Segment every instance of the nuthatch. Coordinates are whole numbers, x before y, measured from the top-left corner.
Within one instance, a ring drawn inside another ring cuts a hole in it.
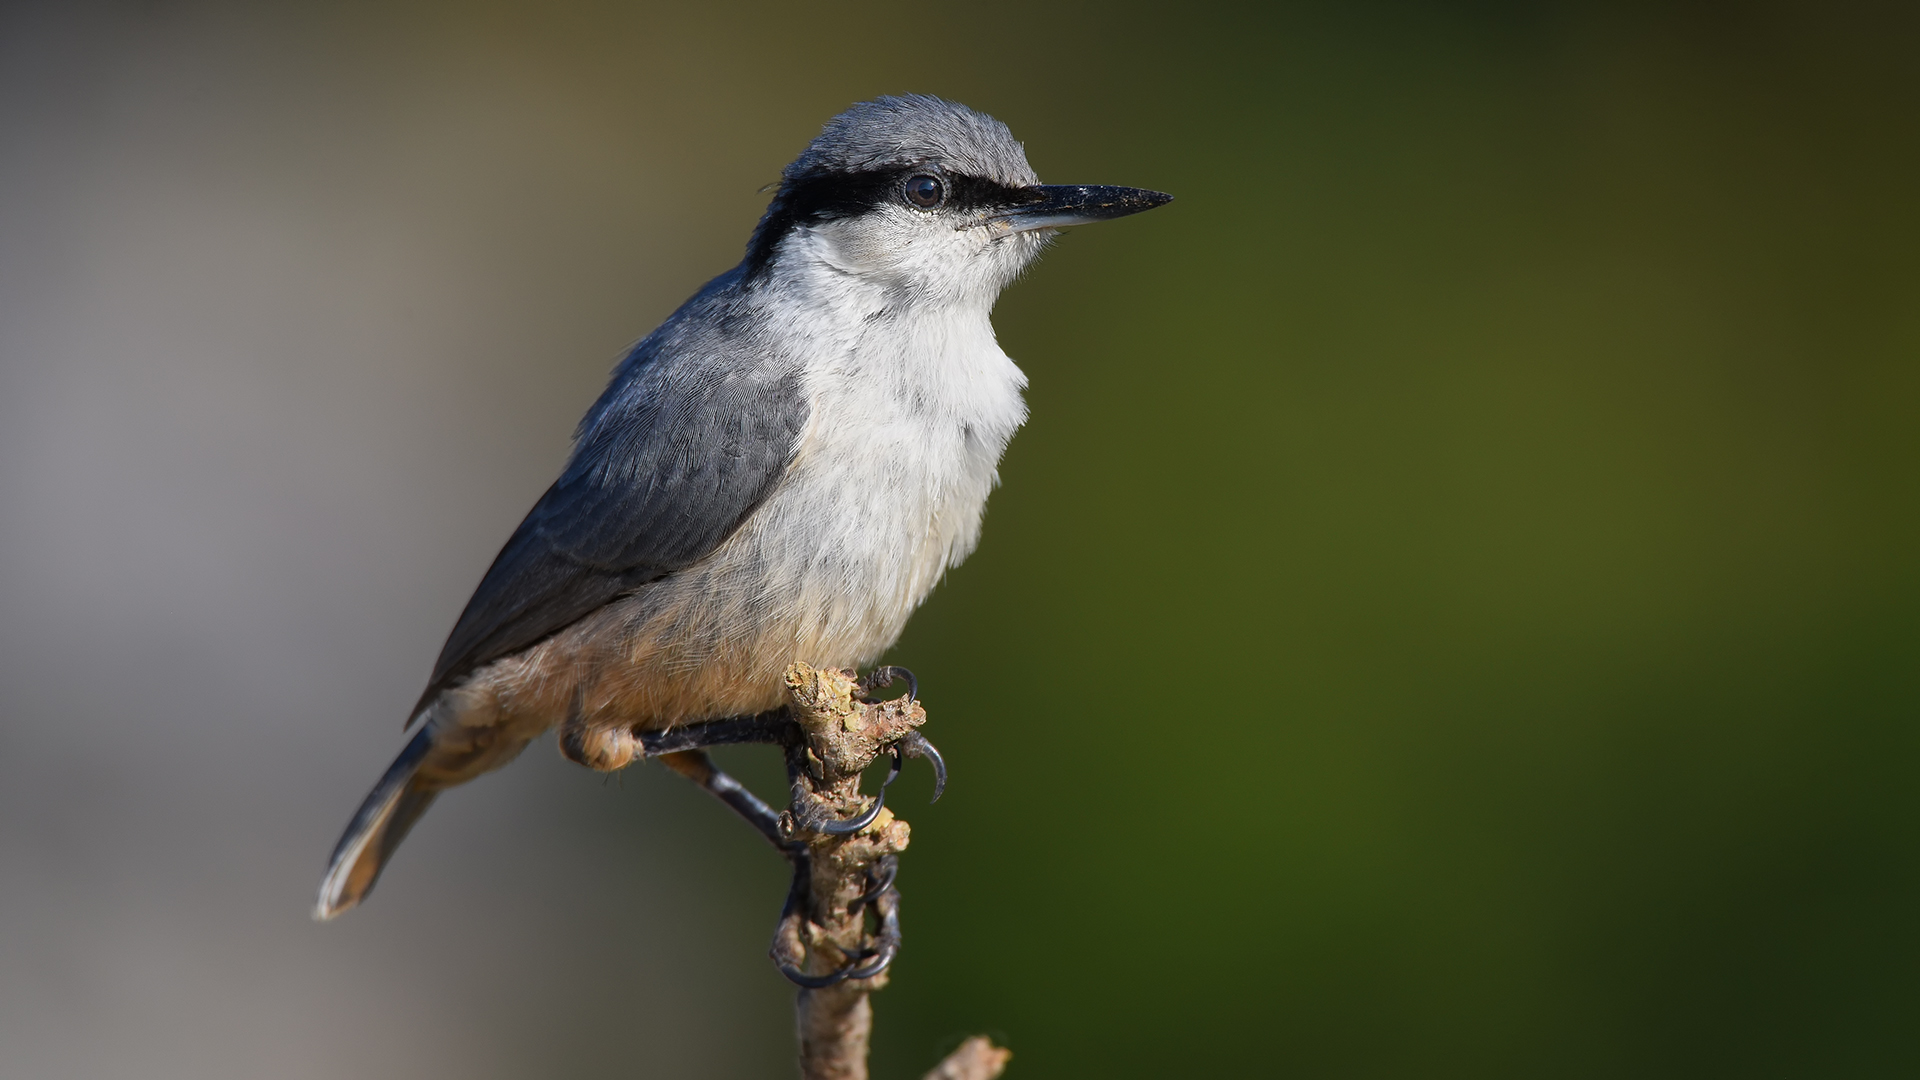
[[[639,756],[641,733],[773,709],[784,700],[783,672],[797,659],[822,667],[856,667],[878,659],[943,574],[973,551],[1002,450],[1026,417],[1023,373],[999,347],[988,316],[998,295],[1064,226],[1115,218],[1165,204],[1170,196],[1135,188],[1039,185],[1021,146],[998,120],[930,96],[896,96],[860,104],[837,116],[788,168],[738,267],[715,278],[629,353],[580,425],[571,459],[505,545],[457,622],[410,719],[420,728],[366,799],[334,851],[315,912],[325,920],[362,901],[403,836],[441,791],[508,763],[536,736],[559,724],[564,754],[595,769],[619,769]]]

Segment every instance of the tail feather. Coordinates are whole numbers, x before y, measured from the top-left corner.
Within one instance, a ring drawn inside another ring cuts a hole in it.
[[[417,774],[433,745],[430,724],[417,732],[365,799],[336,846],[321,886],[313,917],[324,922],[359,904],[371,891],[389,857],[440,792],[438,788],[423,787]]]

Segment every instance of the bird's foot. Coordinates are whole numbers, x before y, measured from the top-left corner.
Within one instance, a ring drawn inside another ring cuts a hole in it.
[[[806,914],[812,872],[806,859],[796,863],[795,878],[769,953],[781,975],[805,989],[820,989],[851,980],[871,979],[884,972],[896,956],[902,942],[899,915],[900,895],[893,883],[897,870],[897,857],[889,855],[876,859],[867,869],[867,891],[846,905],[852,924],[841,928],[841,935],[829,935],[824,927],[809,924]],[[817,956],[830,954],[825,945],[846,958],[843,964],[822,974],[806,972],[810,938]],[[833,938],[849,936],[848,931],[857,931],[858,944],[849,946]],[[862,908],[874,914],[874,925],[869,929]]]
[[[908,689],[903,700],[910,702],[918,700],[918,682],[912,671],[904,667],[891,665],[875,668],[865,677],[857,681],[855,696],[858,701],[871,704],[880,701],[872,695],[876,689],[891,687],[896,680],[904,680]]]
[[[916,730],[909,733],[894,744],[895,760],[895,771],[899,766],[899,757],[903,752],[905,756],[927,759],[933,767],[935,775],[935,784],[931,802],[937,802],[944,792],[947,780],[947,772],[943,757],[934,745]]]
[[[867,890],[849,902],[848,911],[857,911],[864,905],[877,902],[883,894],[893,889],[898,872],[898,858],[894,855],[887,855],[879,859],[869,868]]]
[[[686,725],[667,731],[633,733],[643,753],[699,784],[763,833],[789,860],[795,874],[770,953],[781,974],[802,987],[822,988],[853,980],[875,989],[900,946],[897,856],[909,843],[908,825],[886,813],[885,794],[909,757],[927,758],[935,770],[935,800],[945,791],[946,771],[942,755],[916,728],[925,721],[912,674],[901,668],[883,668],[858,681],[852,672],[796,664],[787,671],[789,706],[763,714]],[[707,747],[739,743],[768,743],[784,747],[792,800],[788,811],[779,814],[715,766],[703,750]],[[861,775],[883,753],[890,758],[886,779],[871,799],[860,792]],[[876,702],[869,692],[905,678],[907,695]]]
[[[935,771],[935,786],[931,802],[937,802],[944,792],[947,776],[944,759],[931,742],[917,732],[909,732],[892,743],[887,749],[890,759],[888,772],[870,806],[855,817],[843,819],[835,816],[824,801],[807,791],[797,789],[790,815],[796,832],[801,830],[832,836],[852,835],[870,827],[882,812],[887,788],[899,777],[906,757],[920,757],[929,760]]]
[[[872,825],[883,811],[886,788],[900,775],[904,754],[904,737],[889,748],[890,762],[888,773],[870,806],[863,812],[851,818],[836,817],[825,800],[802,787],[797,787],[794,793],[794,802],[789,814],[795,834],[803,831],[830,836],[848,836],[858,833]]]
[[[855,699],[866,704],[877,704],[882,700],[873,696],[875,689],[889,687],[896,681],[905,680],[907,692],[896,700],[911,704],[918,701],[918,682],[912,671],[904,667],[888,665],[876,668],[856,683]],[[943,793],[947,778],[944,759],[933,745],[916,731],[909,731],[889,747],[895,758],[894,771],[889,775],[888,784],[898,773],[901,750],[908,756],[925,758],[933,765],[936,779],[932,801],[937,802]]]

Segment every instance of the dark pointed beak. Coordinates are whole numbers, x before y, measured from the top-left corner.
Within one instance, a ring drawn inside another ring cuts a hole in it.
[[[1016,232],[1092,223],[1126,216],[1155,208],[1172,201],[1173,196],[1152,190],[1112,186],[1061,185],[1039,185],[1020,190],[1030,201],[997,214],[995,220],[1004,221]]]

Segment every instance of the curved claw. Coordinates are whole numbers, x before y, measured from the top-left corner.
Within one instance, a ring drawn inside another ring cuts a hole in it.
[[[893,887],[898,874],[898,858],[893,856],[886,856],[874,865],[879,872],[876,879],[862,895],[853,899],[848,905],[848,911],[857,911],[863,906],[878,900],[880,896]]]
[[[896,679],[905,678],[908,689],[904,699],[910,702],[917,699],[918,691],[917,679],[911,671],[905,667],[889,665],[875,669],[859,682],[858,687],[862,700],[872,702],[871,693],[874,689],[891,686]]]
[[[799,969],[807,954],[800,934],[804,920],[811,872],[809,855],[803,846],[793,859],[794,875],[769,953],[778,971],[790,981],[805,988],[816,989],[833,985],[845,978],[852,965],[826,975],[810,975]]]
[[[947,780],[947,772],[943,757],[930,741],[916,731],[908,733],[895,744],[896,752],[903,750],[907,755],[927,759],[933,766],[935,773],[935,787],[931,802],[937,802],[942,796]]]
[[[876,796],[871,808],[852,819],[829,819],[812,826],[814,831],[831,836],[845,836],[857,833],[871,825],[878,817],[884,805],[884,790]]]
[[[777,970],[792,983],[808,989],[821,989],[852,979],[870,979],[886,969],[897,955],[901,942],[898,892],[889,885],[881,890],[873,904],[881,920],[873,949],[849,960],[833,972],[815,975],[802,971],[794,959],[805,954],[800,942],[801,915],[792,908],[784,915],[776,932],[775,944],[771,952]]]
[[[903,764],[901,749],[896,745],[891,752],[891,761],[888,774],[875,798],[873,805],[866,811],[853,819],[839,820],[830,819],[813,827],[815,831],[829,835],[840,836],[855,834],[866,828],[876,820],[883,808],[886,788],[899,777]]]
[[[791,982],[806,989],[819,989],[833,986],[850,979],[866,979],[877,975],[888,967],[899,950],[897,943],[888,942],[876,949],[871,960],[861,965],[857,959],[830,973],[822,975],[808,975],[783,959],[776,959],[776,969]]]
[[[873,908],[879,919],[871,961],[849,973],[849,978],[864,979],[877,975],[888,967],[899,951],[902,939],[899,913],[900,897],[899,892],[889,884],[874,901]]]

